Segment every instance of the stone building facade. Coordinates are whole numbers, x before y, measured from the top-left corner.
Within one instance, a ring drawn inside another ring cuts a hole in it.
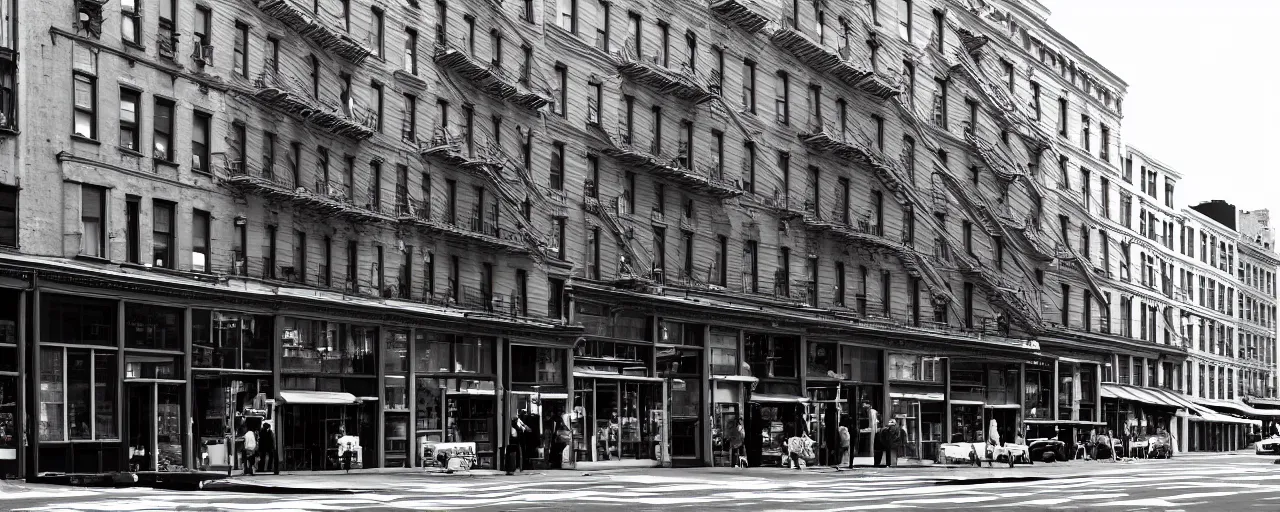
[[[280,462],[290,470],[334,467],[338,435],[356,436],[362,466],[430,465],[439,443],[473,443],[481,466],[500,467],[503,447],[520,446],[528,464],[556,466],[728,464],[727,430],[745,424],[750,464],[778,464],[780,440],[804,428],[819,440],[825,458],[842,423],[860,435],[853,457],[871,456],[866,436],[890,417],[908,427],[907,459],[936,460],[942,443],[976,439],[993,418],[1007,434],[1078,441],[1088,431],[1144,413],[1141,429],[1186,429],[1186,420],[1234,423],[1169,391],[1187,357],[1186,337],[1170,324],[1168,278],[1154,281],[1155,225],[1171,250],[1171,181],[1134,203],[1129,151],[1120,138],[1125,83],[1048,26],[1048,10],[1033,0],[872,0],[841,4],[744,0],[699,1],[255,0],[236,2],[54,0],[38,3],[7,1],[0,44],[0,247],[0,461],[7,475],[226,467],[236,460],[236,437],[261,420],[276,425]],[[1110,253],[1126,239],[1136,263]],[[1136,238],[1129,214],[1143,213]]]

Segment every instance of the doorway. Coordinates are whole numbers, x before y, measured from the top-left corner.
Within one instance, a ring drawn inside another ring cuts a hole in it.
[[[128,444],[128,466],[131,471],[169,471],[182,469],[184,465],[184,386],[172,384],[125,382],[126,429],[125,433]]]

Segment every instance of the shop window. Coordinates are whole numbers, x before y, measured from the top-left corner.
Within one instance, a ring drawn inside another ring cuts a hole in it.
[[[834,343],[827,343],[809,342],[807,349],[807,376],[812,377],[818,377],[841,378],[837,373],[838,365],[840,361],[838,351],[839,346]]]
[[[564,385],[565,379],[564,350],[555,348],[522,346],[511,346],[511,382],[515,384]]]
[[[889,357],[889,379],[894,380],[901,380],[939,383],[943,382],[942,377],[942,365],[938,358],[912,355],[892,354]]]
[[[738,331],[726,331],[720,332],[713,328],[709,342],[711,359],[710,363],[711,373],[715,375],[740,375],[738,344]]]
[[[842,356],[841,371],[844,375],[844,380],[849,380],[872,383],[882,383],[882,351],[870,348],[845,346],[842,349]]]
[[[125,303],[125,343],[127,348],[133,348],[183,351],[183,309],[157,306],[152,304]]]
[[[408,331],[401,329],[384,329],[383,334],[382,365],[385,374],[383,396],[383,405],[384,411],[408,411],[407,377],[409,370],[409,360],[408,356],[409,342],[409,336]]]
[[[627,343],[589,339],[575,346],[574,363],[574,369],[598,373],[635,375],[648,376],[653,352],[652,346],[638,345]]]
[[[116,426],[116,391],[118,379],[116,353],[85,348],[63,347],[43,347],[39,353],[38,436],[41,441],[98,440],[112,440],[120,438]]]
[[[758,378],[795,378],[797,374],[797,364],[798,342],[795,338],[760,335],[747,335],[745,346],[746,361],[751,368],[752,375]]]
[[[419,331],[414,334],[417,357],[414,370],[421,373],[461,373],[494,374],[494,349],[496,342],[495,338],[436,333],[425,331]]]
[[[56,343],[116,346],[117,301],[77,297],[57,294],[43,294],[40,301],[41,341]]]
[[[374,349],[377,335],[377,327],[357,326],[332,322],[285,317],[282,341],[282,371],[334,374],[357,374],[370,375],[375,373],[374,363],[375,359]]]
[[[1027,366],[1024,378],[1024,408],[1027,419],[1051,419],[1052,411],[1053,384],[1052,383],[1053,373],[1051,368]]]

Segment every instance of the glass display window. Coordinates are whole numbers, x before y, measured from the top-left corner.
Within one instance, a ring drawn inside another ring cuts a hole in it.
[[[183,336],[184,309],[180,308],[166,307],[152,304],[125,303],[125,347],[132,348],[179,351],[184,350]]]
[[[39,378],[37,394],[38,440],[54,442],[77,440],[116,440],[120,437],[116,426],[117,416],[117,392],[119,379],[116,352],[112,351],[67,347],[46,347],[40,349]]]
[[[383,400],[384,411],[408,411],[408,386],[407,382],[409,370],[409,331],[404,329],[383,329],[382,354],[384,379]]]
[[[118,301],[48,293],[41,295],[40,303],[41,341],[55,343],[80,344],[116,347]]]
[[[810,377],[829,378],[839,378],[839,346],[834,343],[809,342],[807,349],[806,375]]]
[[[373,375],[376,371],[376,353],[374,349],[378,343],[378,327],[345,324],[332,322],[285,317],[282,338],[282,371],[339,374]]]
[[[547,385],[563,385],[565,381],[565,349],[556,348],[512,345],[510,358],[511,372],[510,380],[513,384],[517,383]]]
[[[267,315],[254,315],[223,311],[192,309],[192,367],[268,371],[272,368],[271,348],[274,344],[274,317]]]

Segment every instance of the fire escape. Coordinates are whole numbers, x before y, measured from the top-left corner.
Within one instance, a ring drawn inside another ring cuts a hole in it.
[[[585,208],[588,213],[596,215],[600,220],[601,225],[612,235],[618,247],[623,253],[619,255],[618,270],[620,279],[629,280],[650,281],[654,279],[653,256],[641,243],[639,251],[633,243],[636,238],[634,229],[624,227],[620,217],[629,214],[629,207],[624,196],[615,197],[603,204],[589,187],[594,187],[594,184],[586,184],[584,188]],[[602,265],[597,260],[596,265]]]
[[[673,70],[661,64],[657,55],[640,56],[635,53],[634,39],[629,38],[620,49],[612,54],[617,69],[622,76],[636,83],[647,87],[662,95],[668,95],[681,100],[701,104],[715,99],[719,94],[718,87],[719,79],[714,76],[709,79],[682,63],[679,71]]]
[[[710,7],[711,11],[729,23],[740,28],[748,34],[754,34],[764,29],[770,22],[770,16],[750,0],[711,0]]]
[[[834,77],[849,86],[862,91],[878,99],[886,100],[898,95],[903,91],[895,79],[884,75],[874,68],[869,51],[861,50],[849,40],[850,34],[843,35],[846,41],[837,51],[827,47],[823,44],[814,40],[797,27],[793,17],[785,17],[779,25],[770,35],[770,40],[774,46],[794,56],[797,60],[821,74]]]
[[[301,92],[307,89],[297,79],[274,70],[275,66],[271,59],[267,59],[250,93],[254,98],[273,109],[291,117],[304,121],[307,125],[317,128],[335,136],[342,137],[358,142],[370,138],[375,133],[376,117],[372,112],[356,106],[348,90],[342,104],[334,104]]]
[[[473,84],[487,94],[530,112],[535,112],[551,102],[549,91],[535,91],[533,85],[535,78],[545,90],[545,80],[535,66],[528,68],[522,65],[518,76],[513,77],[504,69],[501,61],[496,60],[486,63],[482,61],[465,48],[466,44],[464,39],[462,48],[450,41],[437,42],[433,58],[436,64],[451,71],[459,77]]]
[[[323,49],[355,65],[360,65],[373,53],[371,48],[321,21],[319,10],[310,12],[290,0],[254,0],[258,8],[270,17],[274,18]]]

